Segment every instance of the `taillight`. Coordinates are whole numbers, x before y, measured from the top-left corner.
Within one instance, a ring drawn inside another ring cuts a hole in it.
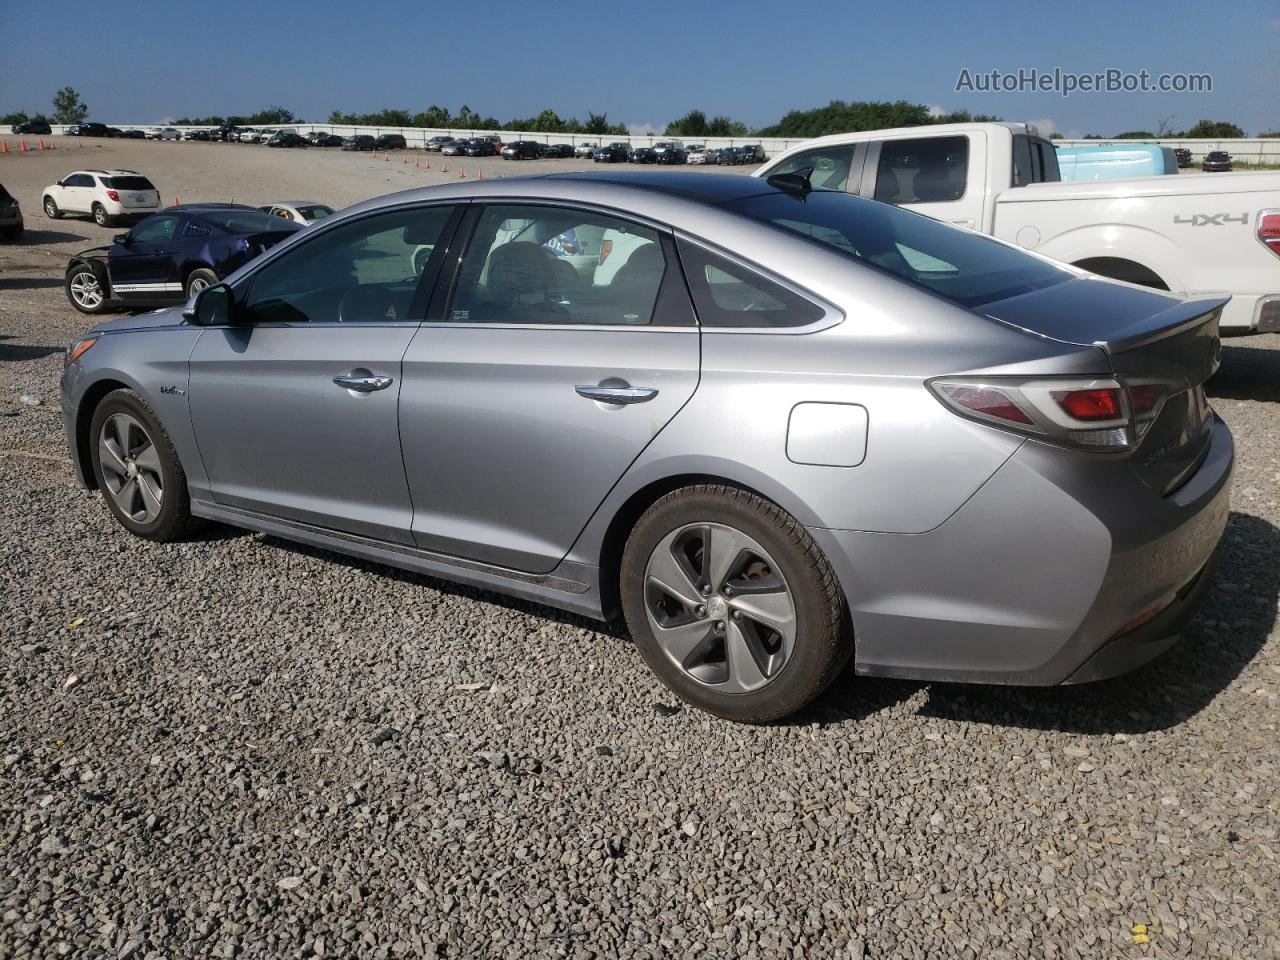
[[[602,240],[598,263],[603,265],[611,253],[613,248],[613,242],[610,240]]]
[[[1265,212],[1260,215],[1257,222],[1257,235],[1260,241],[1279,257],[1280,255],[1280,211]]]
[[[113,189],[106,189],[106,195],[111,201],[115,202],[119,202],[119,195],[117,191]]]
[[[1055,443],[1093,451],[1124,451],[1136,446],[1159,413],[1170,393],[1170,385],[1149,381],[1125,383],[1112,379],[1065,380],[1060,378],[994,378],[982,381],[960,378],[945,378],[929,382],[929,387],[942,402],[961,416]]]

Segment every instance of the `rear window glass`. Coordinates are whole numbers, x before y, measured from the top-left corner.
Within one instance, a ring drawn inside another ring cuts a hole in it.
[[[264,232],[284,231],[289,232],[301,228],[297,224],[254,210],[212,210],[199,213],[200,219],[229,232],[250,234]]]
[[[823,308],[747,267],[724,258],[701,246],[681,239],[678,243],[679,252],[701,325],[705,327],[776,328],[805,326],[822,318],[825,312]]]
[[[154,185],[144,176],[112,176],[103,178],[104,185],[112,189],[134,191],[151,191],[155,189]]]
[[[971,231],[945,225],[931,218],[847,194],[818,190],[803,195],[780,193],[757,196],[723,204],[724,208],[791,232],[966,307],[975,307],[1068,280],[1071,274],[1035,257]]]

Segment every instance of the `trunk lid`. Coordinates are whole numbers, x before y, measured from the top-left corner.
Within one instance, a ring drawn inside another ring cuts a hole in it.
[[[1222,309],[1230,297],[1216,297],[1184,301],[1172,296],[1110,281],[1081,278],[984,306],[981,311],[993,319],[1032,334],[1066,343],[1096,346],[1104,353],[1113,372],[1128,390],[1141,440],[1130,456],[1141,481],[1165,494],[1177,489],[1196,469],[1208,448],[1213,416],[1203,386],[1221,363],[1221,344],[1218,327]],[[1139,409],[1143,395],[1159,397],[1154,407],[1144,412]]]

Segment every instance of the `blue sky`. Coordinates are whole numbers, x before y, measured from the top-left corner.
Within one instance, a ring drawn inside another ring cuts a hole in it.
[[[761,126],[790,109],[823,105],[832,99],[898,99],[1036,122],[1069,135],[1155,128],[1162,117],[1181,129],[1206,116],[1238,122],[1249,133],[1280,128],[1280,3],[1275,0],[1165,0],[995,3],[849,2],[794,4],[748,0],[723,5],[684,0],[526,0],[522,2],[379,0],[225,0],[212,4],[187,2],[0,0],[0,31],[6,50],[0,61],[0,112],[49,110],[52,93],[65,83],[74,86],[91,108],[91,118],[114,123],[146,123],[183,115],[247,113],[277,102],[308,120],[324,120],[333,108],[349,111],[463,105],[503,121],[551,107],[565,117],[607,110],[610,120],[659,126],[694,107]],[[1083,74],[1112,67],[1132,71],[1212,73],[1212,94],[957,93],[959,72],[1056,68]]]

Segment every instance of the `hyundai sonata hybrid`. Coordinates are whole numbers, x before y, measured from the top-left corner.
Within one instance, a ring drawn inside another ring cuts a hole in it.
[[[793,713],[819,694],[851,658],[857,674],[1044,685],[1090,681],[1136,668],[1172,645],[1209,590],[1213,557],[1227,518],[1233,440],[1202,389],[1219,362],[1219,298],[1189,301],[1090,275],[904,210],[838,192],[816,190],[802,170],[768,180],[711,174],[561,174],[429,187],[362,203],[292,236],[178,309],[102,322],[69,347],[61,391],[66,431],[78,474],[129,532],[157,541],[178,540],[200,519],[222,522],[606,619],[620,610],[643,658],[678,696],[721,717],[762,723]],[[619,270],[599,272],[622,236],[635,238]]]

